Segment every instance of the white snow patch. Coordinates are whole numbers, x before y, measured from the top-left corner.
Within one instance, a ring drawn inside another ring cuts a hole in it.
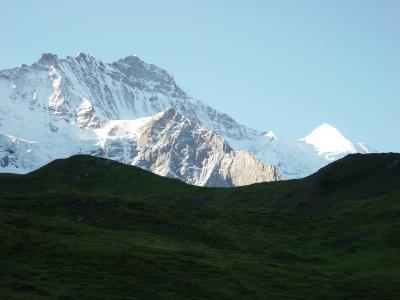
[[[101,128],[94,130],[101,144],[105,142],[108,138],[129,138],[137,140],[140,136],[141,131],[140,129],[148,123],[153,117],[146,117],[132,120],[113,120],[109,121]]]

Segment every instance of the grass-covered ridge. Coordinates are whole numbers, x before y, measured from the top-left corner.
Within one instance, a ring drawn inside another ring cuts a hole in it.
[[[302,180],[260,184],[240,188],[218,189],[193,187],[175,180],[160,177],[137,168],[98,158],[78,156],[56,161],[28,175],[0,174],[0,298],[11,299],[288,299],[399,299],[400,293],[400,154],[376,154],[371,155],[351,155]]]

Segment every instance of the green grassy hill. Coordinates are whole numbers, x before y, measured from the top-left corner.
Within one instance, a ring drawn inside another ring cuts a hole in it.
[[[258,184],[241,188],[219,189],[193,187],[172,179],[163,178],[137,168],[98,158],[86,156],[76,156],[63,160],[57,160],[31,174],[23,175],[0,174],[0,299],[352,299],[400,299],[400,154],[373,154],[368,155],[351,155],[328,166],[308,178],[292,181]]]

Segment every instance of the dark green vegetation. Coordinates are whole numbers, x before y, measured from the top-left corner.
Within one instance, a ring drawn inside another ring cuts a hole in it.
[[[192,187],[177,181],[156,176],[136,168],[97,158],[77,156],[64,160],[58,160],[28,175],[0,174],[0,299],[311,299],[400,299],[400,154],[377,154],[373,155],[351,155],[302,180],[260,184],[235,189],[216,189]]]

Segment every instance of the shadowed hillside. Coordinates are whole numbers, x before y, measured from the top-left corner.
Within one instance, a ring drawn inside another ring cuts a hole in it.
[[[0,174],[0,295],[6,299],[290,299],[399,299],[400,288],[400,154],[372,154],[368,155],[350,155],[301,180],[257,184],[240,188],[222,189],[193,187],[176,180],[160,177],[143,170],[104,159],[87,156],[75,156],[62,160],[57,160],[28,175]]]

